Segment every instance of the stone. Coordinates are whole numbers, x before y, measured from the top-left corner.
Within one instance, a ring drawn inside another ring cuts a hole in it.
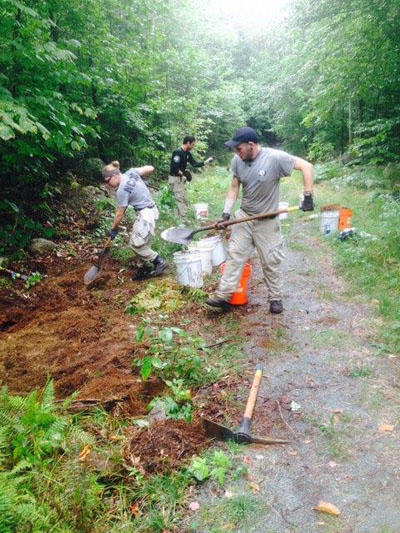
[[[43,238],[34,238],[30,243],[28,248],[29,252],[35,255],[42,255],[56,251],[57,245],[53,242]]]

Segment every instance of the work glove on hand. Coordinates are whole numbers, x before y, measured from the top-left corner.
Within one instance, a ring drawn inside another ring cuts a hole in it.
[[[230,214],[228,213],[223,213],[220,220],[218,220],[215,224],[216,227],[219,228],[225,228],[225,226],[220,224],[227,221],[230,219]]]
[[[192,180],[192,175],[190,171],[189,170],[185,170],[183,174],[183,175],[186,179],[187,182],[191,182]]]
[[[118,230],[116,229],[111,229],[109,233],[110,238],[113,240],[117,236],[118,232]]]
[[[314,204],[313,197],[312,193],[305,193],[304,196],[304,198],[300,209],[304,211],[313,211],[314,209]]]

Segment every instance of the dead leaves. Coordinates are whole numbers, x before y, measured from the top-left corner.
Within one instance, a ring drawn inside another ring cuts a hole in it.
[[[260,491],[260,486],[256,483],[254,481],[250,481],[249,485],[253,493],[254,494],[258,494]]]
[[[392,432],[394,430],[395,426],[390,424],[383,424],[379,426],[379,431],[382,432]]]
[[[335,516],[340,516],[341,512],[334,504],[320,500],[318,504],[314,509],[317,511]]]
[[[85,461],[85,460],[89,455],[91,452],[91,448],[87,445],[85,445],[81,452],[79,456],[79,460],[81,461]]]

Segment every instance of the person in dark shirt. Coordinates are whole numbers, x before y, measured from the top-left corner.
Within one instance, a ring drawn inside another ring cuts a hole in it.
[[[187,163],[190,163],[194,168],[198,168],[210,163],[214,157],[210,157],[203,162],[199,162],[195,160],[191,153],[196,141],[195,137],[191,136],[185,136],[182,146],[173,152],[171,159],[169,182],[176,201],[179,215],[183,217],[186,217],[188,209],[188,200],[186,186],[186,182],[191,180],[191,176],[186,169]]]

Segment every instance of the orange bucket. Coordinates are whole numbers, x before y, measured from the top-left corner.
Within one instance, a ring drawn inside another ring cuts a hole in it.
[[[351,209],[347,208],[342,208],[340,209],[339,220],[339,231],[353,227],[352,226],[352,220],[353,212]]]
[[[232,305],[244,305],[248,303],[248,298],[247,294],[249,281],[251,277],[252,267],[250,263],[246,263],[243,269],[242,276],[238,287],[236,291],[233,295],[229,303]],[[221,267],[222,274],[224,274],[226,266],[226,263],[223,263]]]

